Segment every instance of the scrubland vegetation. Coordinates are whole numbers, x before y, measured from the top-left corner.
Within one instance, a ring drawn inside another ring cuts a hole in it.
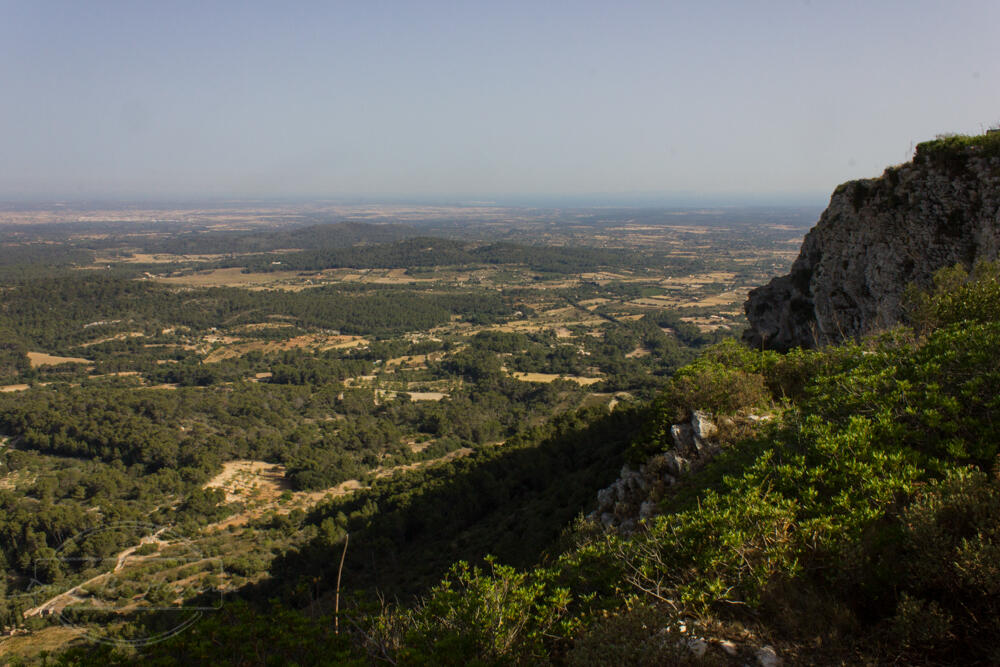
[[[385,606],[363,597],[341,615],[342,634],[330,633],[332,618],[310,610],[307,600],[233,605],[174,640],[143,650],[153,664],[235,657],[255,662],[282,655],[289,632],[311,637],[325,647],[322,655],[300,645],[302,660],[420,664],[565,663],[569,664],[699,662],[682,641],[691,635],[741,646],[771,644],[791,663],[995,663],[1000,599],[996,586],[1000,490],[996,476],[998,439],[996,386],[1000,385],[1000,291],[995,266],[983,265],[969,277],[958,268],[940,273],[936,289],[915,299],[913,324],[860,343],[783,355],[748,350],[730,342],[713,347],[675,376],[652,406],[625,413],[584,413],[556,423],[478,462],[467,458],[450,471],[399,481],[353,498],[321,506],[302,520],[318,528],[314,541],[289,557],[299,581],[318,576],[315,591],[328,591],[345,530],[361,544],[349,577],[383,577],[388,590],[405,591],[391,573],[394,567],[417,573],[435,558],[438,532],[467,546],[469,557],[415,599]],[[579,519],[548,548],[479,538],[455,501],[493,503],[522,536],[535,536],[547,518],[542,491],[526,507],[510,489],[522,485],[517,459],[532,460],[525,473],[547,479],[541,486],[579,485],[579,465],[539,469],[573,440],[572,452],[597,452],[615,438],[630,445],[627,456],[637,460],[672,446],[663,429],[694,402],[718,415],[750,411],[773,415],[750,436],[733,440],[707,468],[679,483],[641,530],[629,535],[607,533]],[[261,654],[239,645],[244,631],[275,639]],[[368,573],[361,564],[370,549],[402,563],[373,563]],[[701,660],[725,663],[726,654],[715,650]],[[81,651],[72,660],[97,660],[93,652]],[[418,524],[431,521],[442,525],[427,531]],[[288,584],[295,574],[276,575]]]
[[[348,223],[268,231],[153,231],[155,224],[109,225],[72,224],[60,235],[47,226],[8,227],[0,312],[0,564],[3,568],[0,649],[5,660],[36,660],[41,652],[100,637],[126,646],[205,599],[277,600],[292,617],[306,607],[317,616],[329,607],[330,554],[349,532],[354,538],[344,566],[344,611],[356,617],[379,594],[403,601],[418,600],[437,584],[457,559],[478,563],[489,553],[522,568],[555,549],[566,526],[591,502],[595,490],[611,481],[640,422],[641,407],[702,347],[738,331],[737,296],[703,308],[678,306],[748,287],[788,253],[783,241],[763,239],[745,246],[745,268],[721,272],[726,258],[669,250],[679,232],[668,228],[639,250],[428,237],[423,229]],[[722,229],[699,242],[729,248],[742,232]],[[297,242],[316,250],[294,251]]]
[[[1,394],[4,600],[3,621],[25,662],[39,657],[23,648],[29,630],[42,646],[59,618],[111,643],[97,644],[62,634],[59,660],[66,664],[326,663],[463,664],[743,664],[767,645],[792,664],[960,664],[997,662],[1000,489],[997,481],[1000,285],[995,264],[939,272],[931,291],[911,290],[908,323],[868,340],[813,351],[757,352],[690,325],[669,309],[626,320],[610,283],[549,290],[547,308],[516,290],[499,293],[494,322],[453,320],[430,332],[365,333],[362,347],[322,347],[320,329],[289,318],[296,335],[275,326],[274,343],[308,334],[311,344],[278,351],[249,351],[206,364],[209,352],[247,343],[245,310],[217,310],[216,324],[198,322],[191,306],[213,304],[211,290],[176,291],[137,281],[110,288],[106,313],[38,314],[78,323],[121,319],[117,332],[138,329],[131,289],[147,289],[186,305],[147,311],[157,322],[143,334],[81,348],[82,343],[116,334],[114,326],[81,336],[79,324],[64,325],[45,351],[85,356],[92,364],[31,368],[22,357],[45,336],[10,316],[3,368],[9,382],[28,381],[29,389]],[[722,432],[722,451],[699,472],[680,478],[635,532],[608,530],[582,516],[626,461],[634,466],[674,446],[670,426],[688,418],[693,408],[742,425]],[[269,461],[284,477],[265,493],[235,493],[207,483],[228,460]],[[127,643],[167,629],[177,620],[142,609],[217,599],[225,601],[176,636],[147,645]],[[592,387],[560,379],[545,384],[517,381],[515,372],[602,378]],[[150,526],[168,526],[198,551],[195,559],[173,538],[139,544]],[[70,589],[76,601],[48,614],[29,612],[47,604]],[[134,546],[133,560],[109,577],[105,561]],[[568,305],[608,297],[604,311]],[[542,315],[561,303],[578,319]],[[431,393],[440,400],[410,401],[409,391]],[[242,299],[269,315],[267,300]],[[111,375],[112,360],[133,375]],[[183,309],[187,323],[168,321]],[[524,319],[536,328],[510,327]]]

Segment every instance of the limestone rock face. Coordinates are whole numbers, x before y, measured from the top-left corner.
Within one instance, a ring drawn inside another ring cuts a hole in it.
[[[996,259],[1000,250],[1000,157],[980,146],[969,146],[949,152],[921,151],[922,145],[911,163],[887,169],[881,178],[849,182],[837,188],[816,226],[809,232],[789,274],[751,292],[744,308],[751,326],[743,338],[752,346],[784,350],[794,347],[813,347],[860,337],[898,323],[903,315],[902,297],[909,283],[927,287],[935,270],[961,262],[970,264],[979,259]]]
[[[676,483],[679,477],[696,471],[710,461],[721,449],[716,437],[720,431],[709,413],[691,409],[691,420],[670,427],[675,448],[651,458],[634,471],[628,464],[622,467],[618,480],[597,493],[597,507],[588,517],[591,521],[600,522],[606,529],[615,529],[624,534],[632,533],[637,527],[639,521],[650,518],[655,514],[657,502],[668,488]]]

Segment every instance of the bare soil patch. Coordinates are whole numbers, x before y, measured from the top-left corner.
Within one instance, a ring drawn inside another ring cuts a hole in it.
[[[229,499],[231,491],[235,500],[245,498],[249,490],[251,499],[258,500],[245,510],[204,528],[205,532],[223,530],[233,526],[241,526],[272,511],[285,515],[296,509],[307,509],[326,499],[344,496],[366,487],[359,480],[351,479],[329,488],[315,491],[300,491],[288,493],[290,487],[284,477],[284,467],[279,464],[245,460],[226,463],[222,472],[206,484],[205,488],[224,488]],[[376,468],[373,472],[376,478],[382,478],[448,461],[471,454],[473,449],[461,448],[438,458],[402,465]]]
[[[291,488],[285,478],[285,469],[283,465],[251,460],[237,460],[224,463],[222,471],[206,484],[204,488],[220,488],[226,493],[226,503],[239,501],[243,502],[269,500],[276,498],[283,491]]]

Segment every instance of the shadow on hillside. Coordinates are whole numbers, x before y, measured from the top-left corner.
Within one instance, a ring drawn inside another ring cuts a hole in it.
[[[416,597],[441,580],[451,564],[461,559],[475,564],[491,553],[501,562],[525,568],[542,561],[565,527],[580,513],[594,504],[597,490],[616,479],[625,451],[641,422],[639,411],[620,410],[610,414],[591,411],[557,418],[535,439],[482,451],[453,462],[380,483],[373,488],[315,509],[306,522],[318,526],[320,535],[304,547],[278,557],[271,566],[272,578],[260,585],[243,589],[242,595],[252,599],[278,597],[296,605],[313,605],[335,589],[343,532],[330,533],[346,524],[351,537],[343,574],[344,591],[379,592],[389,599]]]

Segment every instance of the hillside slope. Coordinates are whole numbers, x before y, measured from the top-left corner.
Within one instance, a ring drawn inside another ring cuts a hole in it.
[[[796,263],[813,307],[793,329],[776,329],[774,347],[803,346],[810,317],[851,317],[852,329],[833,329],[840,344],[783,352],[723,342],[677,372],[654,403],[627,411],[583,410],[481,457],[468,457],[440,474],[396,480],[351,501],[330,503],[299,519],[313,540],[282,555],[263,591],[244,589],[234,603],[162,643],[135,648],[83,646],[61,656],[65,664],[332,664],[461,665],[550,664],[868,665],[885,664],[945,665],[1000,664],[1000,420],[1000,263],[978,261],[971,270],[946,258],[981,259],[996,253],[997,240],[986,211],[997,193],[966,189],[971,180],[988,184],[984,169],[1000,160],[1000,142],[956,138],[925,145],[899,182],[854,183],[835,192],[838,207],[857,193],[856,224],[870,215],[901,222],[933,198],[917,186],[932,181],[940,199],[952,172],[952,208],[924,240],[927,255],[946,265],[922,279],[923,291],[901,282],[917,275],[891,259],[909,240],[866,244],[861,226],[842,240],[836,263],[822,251],[814,263]],[[867,269],[868,297],[840,302],[843,263]],[[580,508],[579,486],[611,510],[578,517],[556,538],[549,520],[563,522]],[[847,213],[829,210],[805,247],[820,249]],[[346,573],[361,589],[337,603],[338,559],[350,542]],[[622,459],[632,464],[619,482],[599,492]],[[899,270],[882,284],[875,256]],[[429,588],[455,552],[463,557]],[[779,298],[774,308],[794,308]]]

